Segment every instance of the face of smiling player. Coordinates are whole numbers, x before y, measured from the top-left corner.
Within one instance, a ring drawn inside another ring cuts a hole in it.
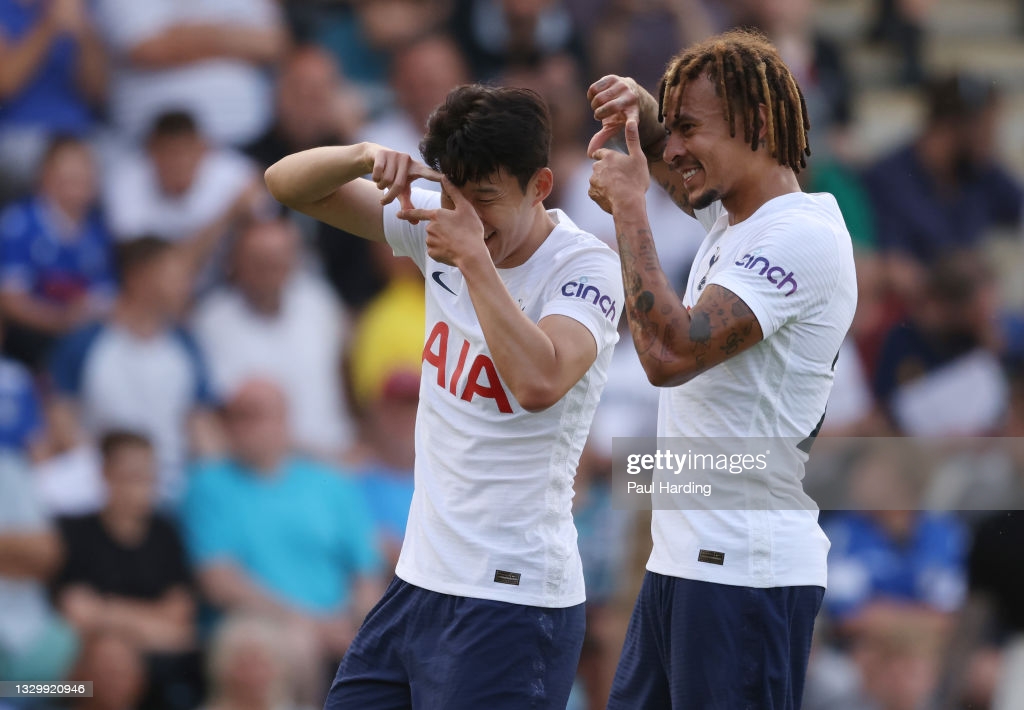
[[[542,168],[535,173],[523,191],[518,179],[503,169],[481,180],[466,182],[459,190],[472,205],[484,227],[485,243],[495,265],[500,268],[508,268],[521,265],[531,256],[550,231],[547,214],[543,207],[543,201],[550,193],[552,185],[552,174],[550,169]],[[442,207],[453,210],[454,204],[447,195],[442,195]]]
[[[702,75],[669,92],[666,98],[666,125],[669,132],[663,156],[664,160],[683,176],[690,204],[694,209],[704,209],[717,200],[721,200],[728,206],[729,197],[757,183],[763,158],[766,154],[763,149],[757,152],[751,151],[749,142],[744,139],[742,128],[738,126],[735,137],[730,135],[730,128],[725,118],[723,100],[716,94],[714,85],[706,76]]]

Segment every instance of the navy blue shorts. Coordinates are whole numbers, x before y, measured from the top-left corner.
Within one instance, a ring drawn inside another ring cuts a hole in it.
[[[584,605],[553,609],[441,594],[417,587],[395,577],[380,602],[371,610],[342,661],[325,704],[325,710],[435,710],[524,709],[565,710],[577,667],[585,629]]]
[[[630,622],[607,708],[611,710],[799,710],[815,621],[825,589],[815,586],[754,588],[683,579],[647,572]]]

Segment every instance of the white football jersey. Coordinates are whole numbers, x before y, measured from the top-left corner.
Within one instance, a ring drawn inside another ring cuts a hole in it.
[[[407,582],[439,593],[554,608],[576,605],[585,600],[584,582],[571,511],[574,475],[606,377],[624,301],[618,256],[597,238],[578,229],[560,210],[549,211],[557,226],[524,265],[497,270],[504,285],[526,315],[535,323],[550,315],[565,315],[583,324],[592,334],[599,350],[595,363],[561,400],[544,411],[531,413],[519,406],[493,362],[468,291],[460,271],[426,256],[426,222],[412,225],[397,218],[397,200],[384,209],[384,232],[396,255],[410,256],[425,274],[426,326],[416,432],[415,488],[407,530],[396,573]],[[416,207],[439,208],[441,194],[414,188],[411,197]]]
[[[660,437],[745,438],[779,437],[797,443],[816,433],[824,414],[833,379],[835,361],[854,314],[857,298],[854,260],[850,237],[836,202],[832,195],[797,192],[771,199],[745,221],[731,226],[720,202],[697,216],[710,231],[696,256],[682,304],[692,307],[711,283],[735,293],[754,312],[764,334],[763,341],[677,387],[664,389],[661,394],[658,431]],[[647,569],[670,576],[752,587],[826,585],[826,560],[829,543],[817,522],[817,510],[716,509],[713,495],[702,510],[654,510],[652,524],[653,549]],[[771,500],[775,481],[741,472],[748,500]],[[801,488],[806,454],[796,450],[787,469],[783,488]]]

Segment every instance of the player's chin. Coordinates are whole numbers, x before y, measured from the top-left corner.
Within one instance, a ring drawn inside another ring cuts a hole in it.
[[[721,199],[721,195],[717,190],[711,189],[706,189],[697,193],[691,192],[688,196],[688,201],[693,210],[700,210],[705,209],[715,202]]]

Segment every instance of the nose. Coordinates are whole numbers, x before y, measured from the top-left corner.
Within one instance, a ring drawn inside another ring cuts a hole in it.
[[[666,164],[672,167],[677,166],[682,159],[687,153],[686,147],[683,139],[675,134],[675,132],[670,132],[667,138],[663,152],[663,159]]]

